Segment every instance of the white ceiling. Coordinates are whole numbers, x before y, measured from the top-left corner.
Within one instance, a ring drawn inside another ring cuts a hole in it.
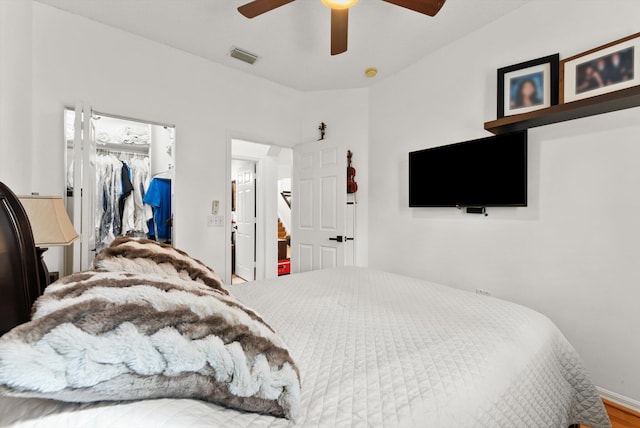
[[[330,10],[318,0],[299,0],[250,20],[240,15],[236,8],[250,0],[36,0],[41,2],[144,37],[281,84],[303,91],[365,87],[401,70],[441,47],[510,12],[531,0],[447,0],[437,17],[430,17],[378,0],[363,0],[350,9],[348,52],[335,56],[330,56]],[[230,57],[229,52],[233,45],[259,55],[260,59],[252,66]],[[379,68],[378,78],[368,80],[363,71],[372,66]]]

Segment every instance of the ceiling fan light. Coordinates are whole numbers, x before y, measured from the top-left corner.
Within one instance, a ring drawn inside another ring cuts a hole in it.
[[[323,4],[332,9],[340,10],[349,8],[356,4],[359,0],[321,0]]]

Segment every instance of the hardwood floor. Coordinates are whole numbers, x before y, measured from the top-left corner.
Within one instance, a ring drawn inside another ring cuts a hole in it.
[[[612,424],[612,428],[640,428],[640,413],[624,407],[605,399],[603,399],[604,404]],[[584,426],[581,425],[581,428],[589,428]]]
[[[247,282],[246,280],[234,274],[232,276],[232,285],[239,284]]]

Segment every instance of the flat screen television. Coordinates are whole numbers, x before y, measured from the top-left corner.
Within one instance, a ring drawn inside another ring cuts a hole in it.
[[[527,206],[527,130],[518,132],[509,133],[448,145],[436,147],[409,153],[409,207],[456,207]]]

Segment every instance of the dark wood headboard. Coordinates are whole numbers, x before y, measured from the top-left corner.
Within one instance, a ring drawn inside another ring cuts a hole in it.
[[[0,182],[0,336],[16,326],[30,320],[31,306],[40,294],[40,288],[37,267],[37,256],[31,227],[27,216],[21,204],[16,196],[7,186]]]

